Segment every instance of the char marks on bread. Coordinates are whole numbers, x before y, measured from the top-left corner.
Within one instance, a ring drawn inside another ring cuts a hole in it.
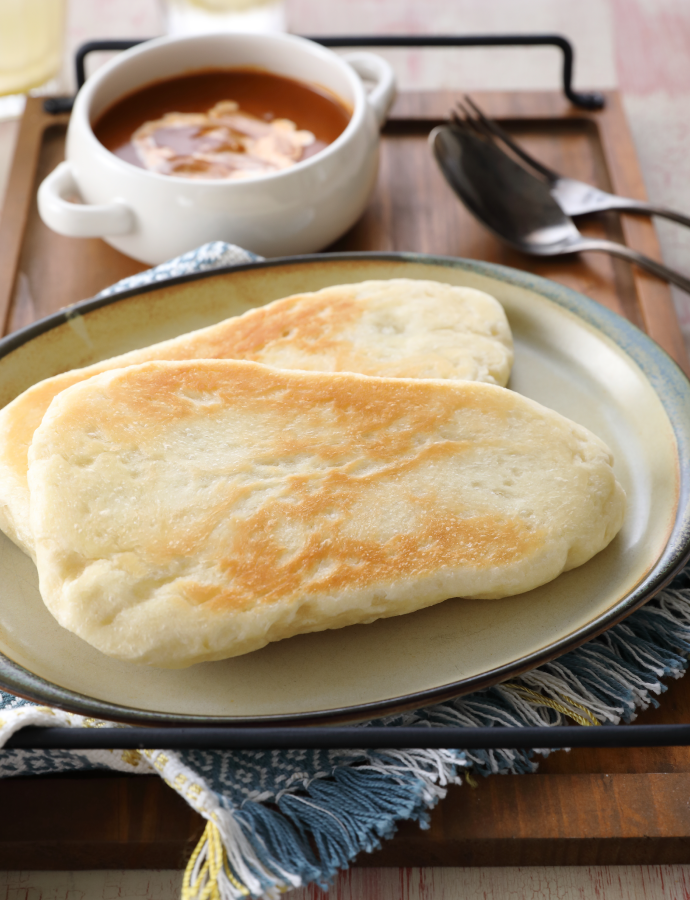
[[[291,635],[360,623],[410,612],[455,597],[495,598],[525,592],[588,560],[610,542],[621,526],[626,502],[605,443],[584,428],[530,400],[495,385],[473,382],[368,377],[352,374],[277,370],[254,362],[205,360],[190,362],[151,362],[97,375],[58,394],[37,430],[30,451],[31,518],[42,597],[58,622],[105,653],[121,659],[174,668],[246,653]]]
[[[104,371],[154,360],[234,358],[251,360],[283,368],[354,372],[380,376],[427,378],[470,379],[506,385],[513,359],[511,334],[504,311],[495,298],[475,289],[422,280],[395,279],[336,286],[285,298],[198,331],[50,378],[33,386],[0,411],[0,528],[33,557],[33,538],[30,525],[27,456],[32,437],[55,395],[68,387]]]

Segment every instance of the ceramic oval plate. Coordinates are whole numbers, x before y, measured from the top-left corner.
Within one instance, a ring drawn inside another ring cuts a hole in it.
[[[401,277],[431,279],[479,288],[496,296],[505,308],[513,330],[516,352],[510,387],[583,424],[606,441],[614,452],[617,477],[628,494],[628,510],[623,528],[612,544],[588,563],[531,592],[502,600],[476,601],[453,599],[416,613],[357,626],[291,638],[245,656],[171,672],[111,660],[56,624],[41,602],[34,564],[3,535],[0,540],[0,686],[26,697],[93,716],[142,724],[276,723],[365,719],[382,712],[422,706],[504,680],[577,646],[628,615],[668,582],[690,553],[690,383],[668,356],[632,325],[580,294],[535,276],[489,264],[408,254],[346,254],[277,260],[188,277],[76,306],[0,341],[0,406],[41,378],[198,328],[289,294],[364,279]]]

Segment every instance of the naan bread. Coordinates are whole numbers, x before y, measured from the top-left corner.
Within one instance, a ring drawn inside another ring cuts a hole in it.
[[[621,527],[626,499],[613,474],[611,453],[599,438],[562,416],[502,387],[473,382],[376,378],[351,374],[278,370],[250,362],[205,360],[192,362],[153,362],[96,376],[56,396],[36,433],[30,451],[31,516],[42,597],[59,623],[105,653],[121,659],[174,668],[243,654],[292,635],[372,621],[426,607],[452,597],[495,598],[527,591],[584,562],[608,544]]]
[[[193,333],[44,380],[29,389],[0,411],[0,529],[32,557],[33,543],[29,521],[29,498],[26,478],[28,449],[34,432],[53,398],[63,389],[101,372],[154,359],[236,358],[248,359],[283,368],[355,372],[396,377],[470,379],[506,385],[513,361],[512,338],[502,306],[492,297],[477,290],[430,281],[396,279],[330,287],[317,292],[291,296]]]

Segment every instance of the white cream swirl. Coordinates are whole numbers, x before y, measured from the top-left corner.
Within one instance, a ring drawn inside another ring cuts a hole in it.
[[[132,134],[132,143],[143,166],[149,170],[163,174],[195,179],[246,179],[289,168],[304,157],[320,150],[326,144],[316,140],[311,131],[299,130],[293,122],[287,119],[264,120],[242,111],[236,101],[226,100],[218,103],[205,113],[189,113],[171,112],[156,120],[147,121]]]

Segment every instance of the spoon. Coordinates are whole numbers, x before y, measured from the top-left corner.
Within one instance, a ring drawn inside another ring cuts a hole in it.
[[[571,218],[564,213],[552,196],[547,184],[527,171],[488,140],[476,134],[443,125],[436,127],[428,137],[433,153],[447,181],[473,215],[500,238],[524,253],[540,256],[564,255],[586,251],[605,252],[624,259],[690,293],[690,279],[624,245],[604,239],[586,238],[577,228]]]

